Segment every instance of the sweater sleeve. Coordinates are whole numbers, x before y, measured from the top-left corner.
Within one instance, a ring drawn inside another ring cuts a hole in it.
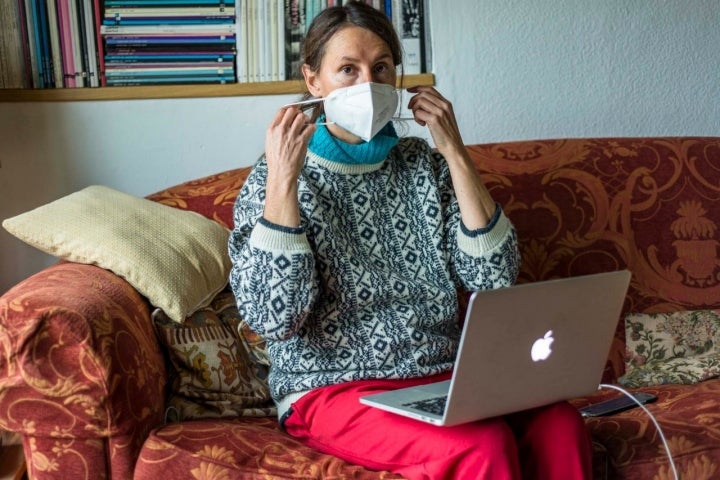
[[[469,231],[463,224],[449,169],[445,160],[438,152],[432,152],[431,157],[438,184],[440,202],[444,211],[445,244],[455,281],[459,287],[472,291],[499,288],[511,285],[516,281],[519,272],[520,258],[515,228],[505,215],[500,205],[496,205],[496,210],[487,227]]]
[[[269,223],[262,218],[266,172],[265,163],[261,160],[250,175],[239,194],[234,207],[234,228],[229,239],[229,253],[233,264],[230,276],[230,284],[236,298],[240,314],[252,329],[268,340],[284,340],[290,338],[300,329],[308,315],[318,291],[313,252],[302,228],[287,228]]]
[[[504,287],[514,284],[519,273],[520,259],[516,233],[513,225],[498,204],[495,214],[487,227],[481,229],[470,231],[459,221],[456,230],[456,244],[453,249],[455,270],[465,288],[469,290],[484,290]]]

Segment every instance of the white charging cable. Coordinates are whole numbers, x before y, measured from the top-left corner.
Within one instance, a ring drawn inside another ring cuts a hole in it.
[[[654,424],[659,434],[667,455],[673,474],[674,480],[679,480],[678,472],[664,434],[660,426],[650,411],[628,391],[619,386],[608,384],[600,384],[598,388],[606,388],[616,390],[626,395],[644,411],[650,418]]]

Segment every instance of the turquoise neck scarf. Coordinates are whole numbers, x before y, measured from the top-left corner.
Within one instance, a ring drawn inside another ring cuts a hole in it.
[[[368,142],[363,141],[357,144],[347,143],[331,135],[325,125],[317,125],[317,129],[310,141],[308,149],[317,155],[328,160],[338,163],[360,165],[372,165],[382,162],[388,155],[390,151],[400,141],[391,121]],[[325,115],[321,115],[316,122],[325,122]]]

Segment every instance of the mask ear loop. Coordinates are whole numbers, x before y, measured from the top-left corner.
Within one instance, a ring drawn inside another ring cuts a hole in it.
[[[398,106],[396,110],[396,114],[390,119],[393,121],[405,121],[416,120],[412,114],[409,116],[403,116],[402,114],[404,109],[403,106],[403,95],[406,90],[401,88],[395,88],[395,91],[399,98],[398,102]]]
[[[313,104],[323,102],[325,98],[314,98],[307,100],[289,103],[284,105],[283,108],[294,106],[300,106]],[[336,122],[315,122],[316,125],[331,125]]]

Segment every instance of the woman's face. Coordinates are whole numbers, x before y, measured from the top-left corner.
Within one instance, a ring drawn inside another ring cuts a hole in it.
[[[348,26],[335,33],[326,46],[319,71],[312,72],[307,64],[303,66],[303,73],[310,93],[316,97],[326,97],[329,93],[338,88],[369,82],[388,84],[394,86],[396,81],[396,72],[391,51],[388,45],[378,36],[369,30],[355,26]]]

